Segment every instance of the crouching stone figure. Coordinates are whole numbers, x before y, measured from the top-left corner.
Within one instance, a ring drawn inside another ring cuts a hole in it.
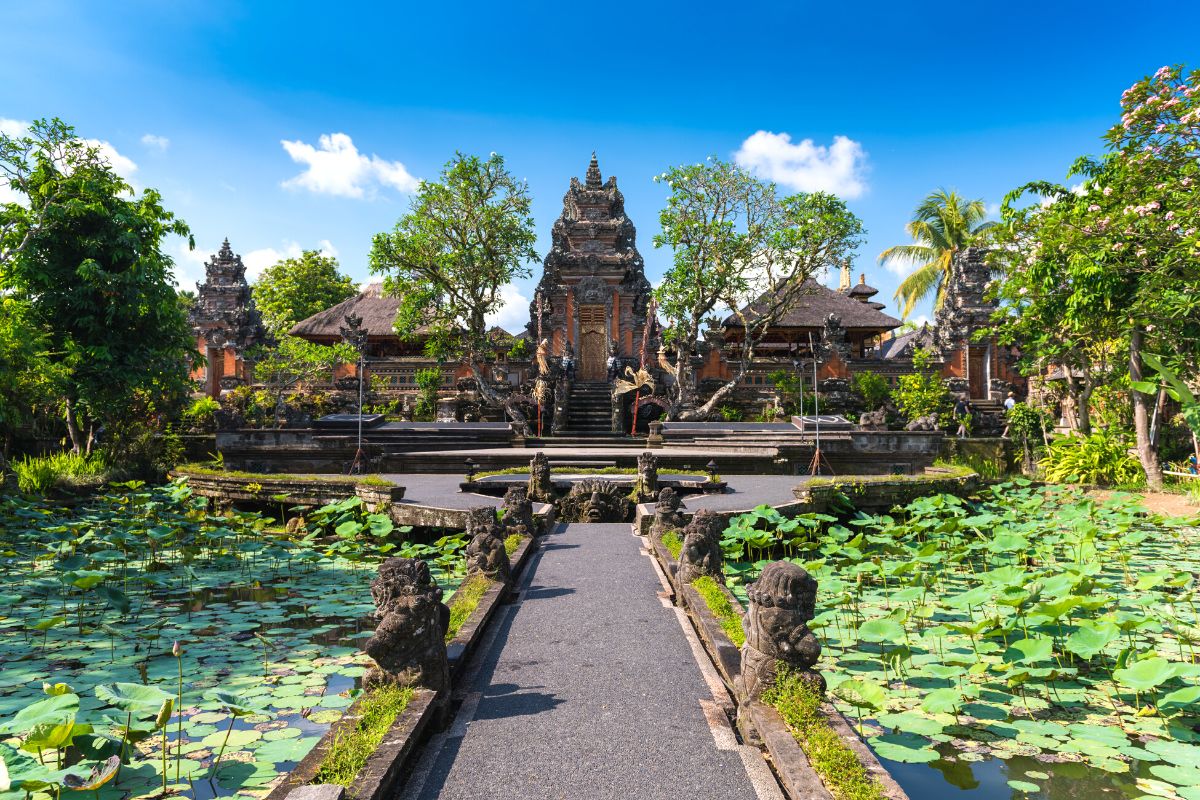
[[[768,564],[756,582],[746,588],[750,604],[742,625],[747,638],[741,652],[741,672],[735,687],[741,704],[756,699],[775,683],[778,662],[797,672],[820,694],[826,689],[824,679],[813,669],[821,653],[820,643],[806,624],[814,617],[817,582],[800,566],[785,560]]]
[[[427,564],[419,559],[389,558],[380,565],[377,577],[371,582],[371,593],[377,608],[375,614],[377,628],[363,648],[375,663],[364,676],[364,687],[368,687],[392,683],[420,686],[435,690],[447,689],[449,685],[449,671],[444,638],[449,624],[450,610],[441,600],[442,591],[433,580]]]
[[[722,559],[720,547],[720,538],[725,525],[723,519],[707,510],[699,510],[683,530],[683,540],[676,577],[680,586],[687,584],[702,576],[718,578],[722,575]]]
[[[504,547],[501,528],[496,518],[495,510],[490,507],[479,507],[469,510],[465,533],[471,538],[465,551],[466,558],[467,576],[482,575],[493,581],[507,584],[510,580],[510,562]]]

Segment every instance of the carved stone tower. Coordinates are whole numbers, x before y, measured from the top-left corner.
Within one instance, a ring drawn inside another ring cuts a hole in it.
[[[563,213],[552,228],[552,248],[544,260],[544,273],[537,290],[542,302],[542,336],[550,340],[552,353],[561,355],[568,344],[575,353],[579,382],[600,382],[606,380],[606,361],[611,341],[615,343],[618,356],[626,358],[636,357],[646,319],[646,313],[651,287],[644,275],[644,262],[636,247],[634,226],[625,213],[623,199],[614,176],[603,182],[594,152],[583,183],[573,177],[564,199]],[[531,304],[530,335],[538,335],[538,299]]]
[[[229,389],[248,381],[250,377],[244,350],[263,341],[266,336],[259,313],[254,305],[241,256],[233,253],[226,238],[220,251],[206,263],[206,281],[198,286],[198,297],[189,314],[199,352],[207,359],[207,367],[197,372],[194,377],[203,379],[205,393],[216,398],[223,389]]]

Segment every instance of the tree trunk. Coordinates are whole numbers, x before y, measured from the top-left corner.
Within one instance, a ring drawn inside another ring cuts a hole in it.
[[[1163,485],[1162,469],[1159,462],[1157,448],[1151,438],[1148,399],[1148,395],[1133,390],[1134,420],[1137,455],[1146,474],[1148,487],[1155,492],[1161,490]],[[1141,356],[1144,334],[1140,327],[1135,326],[1131,334],[1129,365],[1131,381],[1135,383],[1143,380]]]
[[[469,358],[469,366],[473,376],[479,388],[480,393],[487,405],[494,408],[501,408],[519,425],[528,429],[527,417],[513,405],[503,401],[478,369],[478,364],[473,354]]]
[[[1085,370],[1084,385],[1082,390],[1077,394],[1077,407],[1076,411],[1078,422],[1078,431],[1085,436],[1091,434],[1090,425],[1090,398],[1093,394],[1094,388],[1093,380],[1089,370]]]
[[[680,417],[681,421],[698,421],[707,419],[721,402],[735,390],[738,384],[743,378],[748,370],[750,359],[745,359],[740,362],[738,371],[732,379],[719,387],[703,405],[690,411],[685,411]]]
[[[65,419],[68,432],[74,454],[81,455],[85,453],[85,444],[83,434],[79,428],[77,419],[75,417],[75,408],[73,399],[68,397],[65,401]]]

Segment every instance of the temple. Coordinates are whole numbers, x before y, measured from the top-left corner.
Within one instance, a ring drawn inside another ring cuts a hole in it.
[[[645,276],[643,260],[636,246],[636,229],[625,213],[624,199],[613,176],[604,182],[594,152],[583,183],[573,177],[563,201],[563,212],[552,228],[552,247],[544,261],[544,271],[531,307],[531,320],[527,334],[537,342],[547,339],[552,353],[561,354],[568,348],[575,353],[577,378],[581,383],[606,381],[608,352],[613,346],[620,359],[633,359],[638,352],[645,325],[651,287]]]
[[[622,376],[625,367],[645,365],[656,383],[653,392],[661,398],[671,377],[659,365],[657,322],[650,311],[652,291],[615,176],[603,177],[594,152],[583,179],[571,178],[530,309],[529,325],[512,335],[495,328],[491,333],[497,346],[487,366],[494,390],[542,422],[533,429],[561,435],[609,434],[630,430],[633,396],[614,393],[611,366]],[[813,390],[814,373],[822,409],[857,414],[850,387],[856,374],[872,371],[894,387],[900,377],[913,372],[913,352],[926,349],[951,390],[997,413],[1006,392],[1025,381],[1015,370],[1018,353],[975,335],[988,325],[995,304],[985,296],[989,275],[980,250],[970,249],[956,254],[934,325],[904,332],[901,321],[887,312],[862,272],[854,282],[849,261],[834,266],[839,272],[837,289],[823,283],[819,274],[806,280],[803,292],[757,347],[754,361],[722,411],[759,419],[777,403],[773,377],[782,371],[801,375],[807,393]],[[367,366],[377,393],[397,399],[410,410],[417,371],[436,367],[444,373],[438,418],[465,420],[504,419],[505,410],[482,403],[467,366],[438,362],[425,355],[420,333],[402,340],[393,329],[398,300],[387,297],[375,283],[355,297],[298,323],[290,333],[325,345],[338,340],[347,314],[359,315],[368,331]],[[232,312],[234,300],[248,297],[242,267],[226,245],[211,263],[196,317],[200,347],[217,353],[222,371],[209,375],[209,390],[245,375],[240,353],[256,336],[257,315],[251,306]],[[703,398],[733,378],[742,327],[732,315],[707,331],[696,355],[699,397]],[[639,427],[661,410],[646,406],[636,418]],[[351,368],[341,370],[328,388],[353,377]],[[639,403],[657,399],[639,395]]]
[[[247,357],[247,350],[265,339],[265,333],[259,313],[255,307],[241,257],[233,252],[227,237],[218,252],[205,265],[205,281],[198,285],[197,299],[188,314],[196,340],[197,350],[204,362],[196,367],[192,375],[207,396],[218,397],[220,393],[252,380],[252,363]]]

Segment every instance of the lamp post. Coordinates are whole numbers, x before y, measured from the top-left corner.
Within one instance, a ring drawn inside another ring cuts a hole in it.
[[[708,473],[708,480],[715,483],[717,479],[717,471],[718,465],[714,458],[706,464],[706,469]]]
[[[473,458],[468,457],[464,462],[467,473],[467,483],[473,483],[475,474],[478,464]]]
[[[351,474],[362,473],[364,456],[362,446],[362,421],[364,354],[367,338],[367,331],[362,328],[362,318],[358,315],[352,313],[345,316],[345,325],[340,328],[340,332],[345,342],[356,350],[357,356],[356,376],[358,381],[357,418],[357,448],[350,470]]]

